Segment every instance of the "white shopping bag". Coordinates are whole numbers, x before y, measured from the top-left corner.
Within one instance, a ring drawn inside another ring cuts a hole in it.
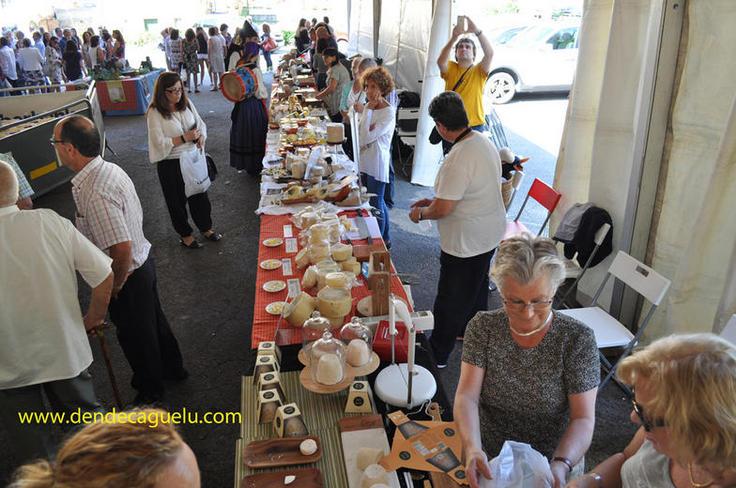
[[[181,154],[180,161],[181,172],[185,187],[185,193],[187,197],[207,191],[211,184],[209,177],[204,150],[196,147]]]
[[[506,441],[503,445],[499,455],[490,461],[491,474],[493,479],[487,480],[480,474],[481,488],[552,488],[553,479],[548,460],[528,444],[512,441]]]

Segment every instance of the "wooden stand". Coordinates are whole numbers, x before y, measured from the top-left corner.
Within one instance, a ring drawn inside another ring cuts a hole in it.
[[[373,414],[373,405],[370,387],[367,381],[354,381],[349,390],[348,397],[345,408],[345,413],[362,413]]]
[[[293,437],[308,436],[308,431],[303,420],[302,415],[296,403],[291,403],[278,408],[273,422],[274,430],[278,437]]]
[[[388,305],[390,290],[390,281],[391,265],[390,256],[387,251],[379,251],[377,252],[372,252],[370,257],[369,264],[368,285],[372,293],[372,316],[383,315],[388,315]]]
[[[280,349],[275,342],[269,341],[265,341],[258,344],[257,357],[266,356],[275,356],[276,362],[280,363],[281,359],[281,353]]]
[[[278,392],[279,396],[282,401],[286,401],[286,399],[282,388],[280,384],[280,374],[276,371],[262,373],[259,378],[257,387],[258,391],[262,391],[274,389]]]
[[[261,356],[256,358],[256,363],[254,368],[253,379],[253,383],[257,384],[261,374],[269,372],[279,372],[280,368],[275,356],[268,355],[266,356]]]
[[[278,390],[274,389],[269,389],[267,390],[259,391],[258,406],[258,422],[262,424],[267,423],[273,423],[277,409],[283,405],[283,400],[280,398]]]

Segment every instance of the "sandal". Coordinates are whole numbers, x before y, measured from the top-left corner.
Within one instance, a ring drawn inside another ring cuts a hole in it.
[[[205,238],[213,242],[217,242],[221,240],[223,236],[219,233],[214,231],[212,231],[208,234],[202,234],[204,238]]]
[[[195,239],[189,244],[187,244],[182,240],[180,238],[180,245],[186,248],[191,249],[199,249],[204,247],[202,244]]]
[[[199,89],[195,89],[195,93],[200,93],[200,90]]]

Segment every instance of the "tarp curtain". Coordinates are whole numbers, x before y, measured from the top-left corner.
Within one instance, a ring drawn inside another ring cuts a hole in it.
[[[661,39],[680,44],[679,63],[668,114],[668,128],[661,157],[658,186],[640,191],[657,192],[645,261],[674,283],[648,330],[648,339],[670,333],[719,330],[724,320],[736,311],[735,269],[736,221],[732,216],[736,203],[736,69],[728,51],[715,46],[734,45],[736,33],[729,29],[736,21],[736,11],[732,1],[676,2],[645,0],[587,0],[584,7],[577,72],[568,109],[554,185],[564,195],[558,217],[574,202],[591,201],[609,210],[615,222],[614,244],[628,252],[632,228],[621,224],[632,222],[643,196],[639,191],[643,153],[636,151],[646,139],[649,120],[645,113],[652,104],[651,75],[658,68],[657,45],[663,8],[687,8],[682,34],[687,39]],[[591,295],[610,263],[610,257],[580,283],[581,292]]]

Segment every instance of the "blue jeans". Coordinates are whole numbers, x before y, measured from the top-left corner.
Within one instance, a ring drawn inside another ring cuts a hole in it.
[[[373,177],[364,173],[361,173],[361,178],[362,184],[366,187],[368,192],[376,195],[376,197],[370,197],[370,204],[379,211],[380,214],[377,218],[380,231],[383,239],[386,244],[390,244],[390,235],[389,231],[390,227],[388,209],[384,197],[387,185],[387,183],[379,181]]]

